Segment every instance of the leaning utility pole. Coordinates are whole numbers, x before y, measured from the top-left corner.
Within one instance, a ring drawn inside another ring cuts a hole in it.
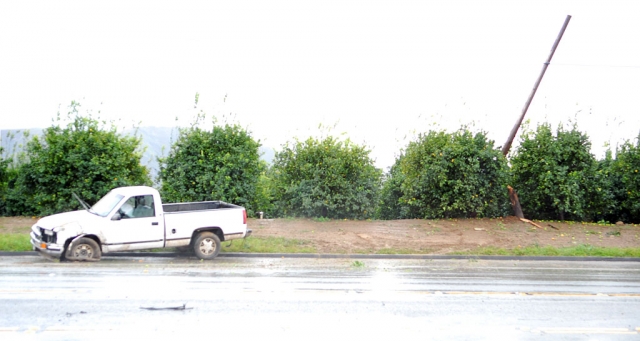
[[[510,134],[507,140],[502,148],[502,152],[505,157],[508,153],[513,141],[523,121],[529,107],[545,73],[547,68],[549,65],[557,47],[568,25],[572,15],[567,15],[567,16],[559,34],[552,48],[549,56],[544,64],[541,72],[527,101],[518,120],[512,129]]]

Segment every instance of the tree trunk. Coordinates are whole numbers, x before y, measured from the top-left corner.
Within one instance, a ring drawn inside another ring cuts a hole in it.
[[[517,192],[510,186],[508,186],[509,197],[510,199],[512,208],[515,215],[517,217],[522,219],[524,217],[519,201],[517,194]]]

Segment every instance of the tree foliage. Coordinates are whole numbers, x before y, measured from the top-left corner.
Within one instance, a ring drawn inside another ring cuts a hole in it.
[[[263,211],[264,217],[273,217],[276,213],[274,202],[274,195],[275,191],[274,187],[274,183],[272,179],[272,170],[264,161],[264,168],[258,179],[256,186],[255,209],[254,214],[258,214]]]
[[[603,196],[607,189],[607,172],[604,166],[598,171],[598,165],[595,158],[590,152],[591,145],[587,135],[579,131],[575,125],[567,128],[559,126],[555,135],[548,123],[538,125],[536,131],[525,130],[521,137],[521,143],[511,160],[514,186],[519,193],[519,197],[524,213],[531,218],[546,219],[566,219],[587,220],[592,219],[599,214],[605,214],[607,199]]]
[[[433,131],[419,135],[417,140],[408,145],[404,154],[398,160],[389,176],[391,199],[400,196],[397,203],[401,208],[402,218],[422,218],[483,217],[502,216],[505,212],[507,200],[506,191],[508,172],[506,160],[497,148],[493,148],[493,141],[487,139],[486,134],[482,132],[474,134],[467,129],[463,128],[455,132]]]
[[[377,207],[376,218],[387,220],[404,219],[418,216],[418,214],[412,214],[409,206],[401,204],[401,199],[403,195],[401,187],[405,179],[404,175],[401,171],[400,165],[404,156],[402,154],[390,168],[387,174],[384,175],[383,184],[380,194],[380,199]]]
[[[198,127],[199,121],[197,120],[191,127],[180,129],[178,138],[172,145],[169,156],[159,159],[160,167],[161,192],[165,202],[186,202],[220,200],[244,206],[250,211],[257,209],[257,183],[266,166],[259,158],[259,151],[260,143],[251,136],[249,132],[238,125],[213,126],[211,130],[202,129]]]
[[[381,186],[381,171],[375,167],[369,155],[370,151],[363,146],[354,144],[349,140],[341,141],[331,136],[320,139],[310,138],[305,141],[296,140],[292,143],[286,143],[281,151],[276,154],[271,174],[274,192],[274,207],[278,215],[285,216],[363,219],[372,216],[375,210],[379,190]]]
[[[584,179],[591,182],[587,187],[587,196],[586,200],[588,208],[585,220],[595,221],[614,222],[618,221],[621,211],[620,205],[621,199],[621,192],[624,192],[619,175],[615,171],[613,167],[615,162],[612,156],[612,152],[607,150],[603,159],[596,161],[595,171],[592,179]]]
[[[615,161],[612,162],[611,170],[614,175],[614,179],[612,185],[612,190],[619,204],[618,219],[628,222],[636,223],[640,223],[640,134],[634,144],[630,141],[626,141],[617,151]]]
[[[111,189],[120,186],[150,184],[148,170],[140,164],[142,152],[140,148],[141,139],[136,136],[124,136],[118,133],[116,126],[106,127],[94,118],[82,116],[78,113],[79,103],[72,101],[65,125],[58,113],[57,123],[44,130],[43,135],[34,137],[27,143],[23,163],[16,168],[16,178],[11,181],[7,194],[7,215],[34,215],[39,216],[76,209],[80,207],[78,202],[72,196],[73,191],[89,203],[94,203]]]
[[[6,193],[7,185],[9,178],[9,168],[10,160],[6,159],[2,157],[4,149],[0,146],[0,215],[6,214]]]

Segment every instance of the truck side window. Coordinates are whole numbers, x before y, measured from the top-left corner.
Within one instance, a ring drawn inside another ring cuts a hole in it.
[[[145,195],[141,196],[136,196],[134,201],[136,203],[132,212],[132,218],[151,217],[155,216],[155,207],[153,197],[152,195]]]
[[[118,211],[121,217],[121,219],[125,219],[132,218],[133,216],[133,212],[135,205],[135,197],[131,197],[122,205]]]

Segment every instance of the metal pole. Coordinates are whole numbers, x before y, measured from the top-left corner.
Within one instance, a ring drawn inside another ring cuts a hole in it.
[[[544,64],[541,72],[527,101],[518,120],[512,129],[510,134],[506,142],[502,148],[502,152],[504,156],[507,156],[513,141],[522,123],[530,105],[534,97],[544,75],[549,65],[559,43],[568,25],[572,15],[567,15],[564,23],[554,43],[549,56]]]

